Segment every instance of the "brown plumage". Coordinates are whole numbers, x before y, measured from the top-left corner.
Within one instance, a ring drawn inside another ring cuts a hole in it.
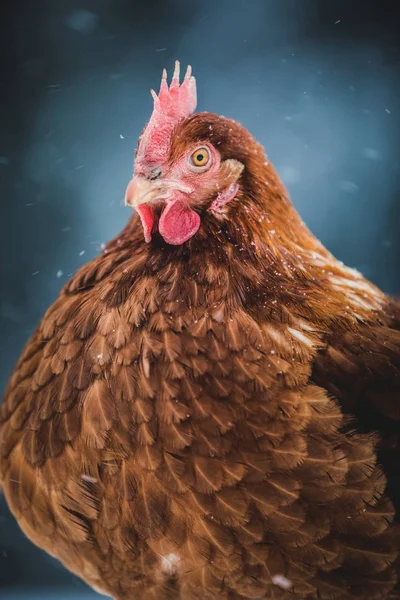
[[[188,149],[210,145],[221,159],[218,182],[238,181],[237,193],[218,210],[208,210],[218,193],[210,187],[192,208],[202,219],[198,230],[182,243],[164,217],[159,202],[139,212],[95,260],[81,268],[63,289],[25,348],[8,385],[0,414],[0,476],[8,504],[26,535],[95,588],[118,599],[234,599],[381,600],[398,597],[400,538],[396,517],[400,517],[400,308],[358,273],[340,264],[311,234],[300,219],[262,148],[239,123],[208,113],[178,115],[167,145],[165,164],[175,164]],[[150,242],[144,242],[140,219]],[[155,212],[148,222],[146,209]]]

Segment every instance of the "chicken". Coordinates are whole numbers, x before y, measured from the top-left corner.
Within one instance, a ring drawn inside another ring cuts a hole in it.
[[[81,268],[67,283],[26,346],[7,387],[0,415],[0,473],[5,497],[24,534],[94,588],[118,600],[221,599],[381,600],[400,597],[398,582],[400,538],[396,515],[400,517],[400,307],[356,271],[339,263],[305,227],[260,144],[238,122],[210,113],[196,113],[196,87],[190,68],[180,86],[178,63],[169,88],[165,71],[150,120],[139,141],[133,176],[126,193],[126,203],[137,209],[124,229],[96,259]]]

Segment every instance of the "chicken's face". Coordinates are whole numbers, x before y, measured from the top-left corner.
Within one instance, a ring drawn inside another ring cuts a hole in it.
[[[224,156],[213,141],[213,128],[204,113],[190,117],[196,105],[195,81],[189,69],[181,86],[179,86],[179,65],[177,65],[169,90],[166,81],[166,73],[164,73],[159,95],[155,96],[155,104],[152,118],[141,136],[135,164],[134,175],[127,188],[125,202],[137,210],[142,223],[146,242],[151,242],[153,232],[158,231],[167,243],[173,245],[183,244],[196,234],[201,225],[202,218],[207,211],[217,214],[221,213],[225,205],[235,197],[239,189],[238,181],[244,167],[242,163],[234,158]]]

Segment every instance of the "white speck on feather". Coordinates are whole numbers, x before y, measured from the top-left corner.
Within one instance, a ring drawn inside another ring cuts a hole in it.
[[[302,329],[306,331],[313,332],[314,330],[314,328],[308,323],[302,319],[298,319],[297,322],[297,323],[301,330]]]
[[[109,593],[101,588],[95,585],[91,584],[92,587],[94,591],[98,593],[100,595],[109,597]],[[54,558],[56,558],[53,554]]]
[[[314,251],[309,253],[309,255],[311,259],[313,264],[317,266],[324,266],[329,264],[329,262],[328,258],[324,256],[317,252]]]
[[[291,581],[283,575],[281,574],[276,574],[271,578],[273,583],[279,587],[286,590],[290,589],[293,585]]]
[[[56,277],[59,278],[61,278],[63,274],[63,272],[60,268],[56,273]]]
[[[372,286],[366,281],[361,279],[356,281],[351,279],[348,279],[340,277],[331,276],[330,279],[331,283],[338,287],[352,288],[353,289],[363,291],[373,292]]]
[[[300,341],[306,345],[311,348],[313,347],[313,342],[306,336],[301,332],[293,328],[288,327],[288,331]]]
[[[87,482],[90,483],[97,483],[97,478],[91,476],[86,474],[82,474],[81,477],[82,480]]]
[[[85,254],[85,250],[81,250],[79,253],[79,256],[83,256]]]
[[[224,321],[224,311],[223,307],[220,307],[212,313],[212,317],[216,322],[221,323]]]
[[[150,363],[147,355],[145,356],[143,356],[143,361],[142,359],[143,365],[143,370],[146,377],[149,378],[150,376]]]
[[[180,557],[173,553],[161,557],[161,569],[163,573],[170,575],[176,574],[178,566],[180,561]]]
[[[287,347],[287,343],[285,338],[279,330],[269,326],[267,330],[268,333],[272,340],[278,344],[280,344]]]

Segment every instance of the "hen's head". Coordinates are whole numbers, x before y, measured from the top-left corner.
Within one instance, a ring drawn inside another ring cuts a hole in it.
[[[257,195],[257,182],[262,185],[256,173],[265,172],[267,164],[262,148],[241,125],[234,121],[211,113],[200,113],[192,114],[196,107],[196,83],[189,66],[181,86],[179,82],[179,64],[177,61],[171,83],[168,88],[166,71],[164,71],[158,96],[152,91],[154,106],[152,116],[139,141],[134,170],[134,176],[127,188],[125,202],[137,210],[142,222],[145,240],[150,243],[153,234],[159,233],[167,244],[180,245],[187,241],[208,224],[217,224],[224,220],[229,220],[240,211],[241,199]]]

